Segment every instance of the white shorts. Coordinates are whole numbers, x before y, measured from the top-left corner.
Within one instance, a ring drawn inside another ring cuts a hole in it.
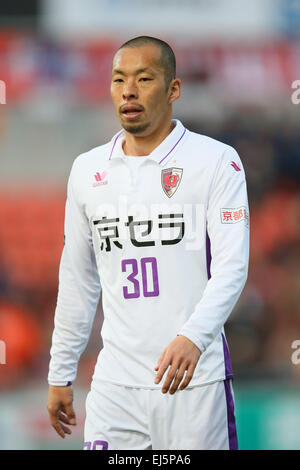
[[[86,418],[84,436],[84,450],[178,450],[193,449],[200,450],[217,449],[222,450],[237,449],[237,441],[234,410],[234,400],[231,379],[210,384],[176,391],[173,395],[161,393],[161,389],[147,389],[135,388],[117,385],[102,381],[98,392],[93,388],[88,394],[86,401]]]

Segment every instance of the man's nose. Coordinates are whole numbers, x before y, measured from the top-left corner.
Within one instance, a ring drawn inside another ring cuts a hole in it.
[[[123,89],[123,99],[137,99],[138,95],[138,91],[135,82],[130,80],[125,83]]]

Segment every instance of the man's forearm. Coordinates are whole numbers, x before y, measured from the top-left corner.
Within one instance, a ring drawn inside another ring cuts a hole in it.
[[[86,292],[83,300],[82,295],[83,290],[78,288],[78,280],[73,276],[68,254],[64,248],[61,260],[59,282],[59,289],[54,321],[54,329],[52,337],[52,344],[50,352],[51,358],[49,368],[48,382],[52,385],[64,385],[75,380],[77,372],[78,361],[88,342],[92,326],[100,295],[100,284],[94,283],[94,288],[89,295]]]

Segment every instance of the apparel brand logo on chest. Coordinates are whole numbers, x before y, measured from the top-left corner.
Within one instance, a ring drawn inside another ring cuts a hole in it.
[[[94,174],[94,179],[95,177],[96,182],[93,183],[93,187],[99,186],[101,185],[105,185],[109,182],[105,179],[107,174],[107,173],[105,170],[101,173],[97,172],[98,173]]]
[[[172,167],[172,168],[163,169],[161,173],[161,181],[163,189],[165,193],[169,198],[173,196],[173,195],[176,191],[177,190],[182,178],[183,169],[181,168],[176,168]]]

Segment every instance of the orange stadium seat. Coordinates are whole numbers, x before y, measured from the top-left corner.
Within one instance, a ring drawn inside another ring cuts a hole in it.
[[[63,245],[65,195],[55,188],[51,191],[39,191],[35,189],[14,194],[10,191],[1,191],[0,196],[0,248],[5,268],[13,282],[25,288],[39,288],[43,285],[56,284],[58,279],[58,265]]]
[[[7,302],[0,302],[0,322],[1,340],[5,342],[6,346],[6,365],[5,374],[0,374],[0,388],[14,384],[19,380],[23,370],[38,356],[41,350],[42,342],[42,331],[37,320],[32,312],[22,306]]]

